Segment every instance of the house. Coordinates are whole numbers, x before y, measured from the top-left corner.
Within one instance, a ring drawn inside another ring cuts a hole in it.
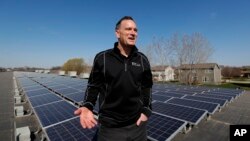
[[[241,76],[243,77],[250,78],[250,66],[243,66],[241,69]]]
[[[178,78],[181,83],[189,83],[187,84],[196,83],[211,83],[216,84],[221,83],[221,69],[218,64],[214,63],[205,63],[201,64],[184,64],[178,67]]]
[[[167,81],[174,80],[174,69],[170,66],[155,66],[151,68],[152,73],[153,77],[154,80],[157,81]]]

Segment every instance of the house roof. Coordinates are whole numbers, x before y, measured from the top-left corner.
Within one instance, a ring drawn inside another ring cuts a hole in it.
[[[218,64],[214,63],[204,63],[200,64],[184,64],[178,67],[180,69],[188,69],[192,67],[192,68],[196,68],[197,70],[197,68],[202,69],[207,69],[216,67],[220,68]]]
[[[165,71],[166,68],[170,66],[155,66],[150,69],[153,71]]]

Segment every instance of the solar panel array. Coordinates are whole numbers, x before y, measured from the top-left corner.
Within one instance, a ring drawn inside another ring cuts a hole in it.
[[[28,77],[22,76],[16,76],[18,79],[20,87],[21,85],[22,90],[26,95],[26,97],[30,103],[31,107],[38,118],[40,124],[49,141],[62,141],[83,140],[90,141],[92,138],[96,130],[96,127],[92,129],[83,129],[79,122],[79,117],[74,116],[74,112],[77,108],[77,106],[72,104],[65,100],[66,99],[60,95],[69,94],[64,91],[59,91],[63,94],[57,94],[48,87],[53,86],[60,86],[59,89],[62,90],[66,88],[66,84],[64,85],[59,84],[61,78],[65,83],[64,78],[55,77],[56,76],[46,76],[46,77],[38,75],[39,76],[33,76],[37,74],[33,74]],[[56,82],[51,82],[55,78]],[[66,91],[70,93],[72,91]],[[80,93],[83,94],[83,92]],[[19,75],[21,74],[16,74]]]
[[[67,77],[51,74],[29,73],[15,72],[14,74],[19,85],[29,102],[34,112],[38,118],[40,124],[48,140],[52,141],[61,140],[59,141],[74,140],[82,140],[86,141],[91,140],[95,133],[97,127],[90,129],[83,129],[79,122],[79,118],[73,114],[74,112],[83,100],[86,88],[87,88],[87,80]],[[183,86],[179,85],[171,85],[155,84],[152,91],[153,107],[153,113],[148,122],[148,139],[156,141],[171,140],[175,135],[185,129],[188,124],[196,125],[209,114],[213,114],[220,108],[224,107],[226,103],[232,101],[242,94],[242,90],[221,89],[215,88]],[[94,111],[98,113],[98,100]]]

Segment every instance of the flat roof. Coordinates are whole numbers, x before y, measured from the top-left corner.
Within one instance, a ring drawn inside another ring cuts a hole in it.
[[[204,119],[199,124],[194,126],[189,132],[185,133],[179,133],[171,140],[174,141],[217,141],[229,141],[229,126],[237,124],[250,124],[250,91],[246,91],[242,94],[236,99],[229,103],[219,111],[215,112],[208,120]],[[38,123],[37,119],[36,119],[35,115],[30,116],[26,117],[15,118],[14,113],[14,104],[13,81],[13,72],[0,72],[0,92],[1,96],[0,101],[0,139],[2,140],[15,141],[14,131],[15,125],[16,127],[29,126],[32,133],[33,132],[37,131]],[[28,104],[24,104],[24,106],[28,106]],[[39,138],[34,139],[39,141]]]

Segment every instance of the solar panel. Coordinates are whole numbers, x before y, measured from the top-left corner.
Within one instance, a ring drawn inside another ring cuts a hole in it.
[[[79,121],[80,120],[78,116],[77,118],[72,119],[67,121],[50,127],[45,129],[45,130],[50,141],[91,141],[96,131],[97,127],[95,127],[91,129],[86,129],[82,128],[82,127]]]
[[[185,94],[191,95],[196,93],[196,92],[185,90],[169,90],[171,91],[166,91],[170,93],[182,94],[186,95]]]
[[[85,91],[87,89],[87,85],[77,85],[73,86],[70,87],[77,89],[81,91]]]
[[[172,97],[178,97],[179,98],[185,96],[185,94],[181,94],[172,92],[164,92],[161,91],[154,93],[155,94],[167,96]]]
[[[39,96],[39,95],[51,93],[48,89],[44,88],[41,89],[30,91],[25,92],[28,97]]]
[[[179,132],[185,127],[187,123],[184,121],[179,120],[165,116],[153,113],[152,114],[149,120],[148,119],[147,131],[148,137],[150,140],[161,141],[168,141],[170,140]]]
[[[65,85],[64,85],[58,84],[60,85],[52,85],[54,86],[46,85],[46,87],[47,87],[54,90],[59,89],[64,89],[65,87]]]
[[[42,83],[43,85],[50,86],[57,86],[60,85],[52,80],[50,82]]]
[[[208,102],[212,103],[216,103],[220,104],[220,107],[224,107],[227,102],[227,100],[223,99],[210,98],[206,97],[194,96],[184,96],[183,98],[195,100]]]
[[[180,105],[187,106],[200,109],[205,110],[206,110],[211,114],[213,114],[217,109],[218,111],[219,104],[211,103],[204,102],[200,101],[191,100],[187,99],[174,98],[170,99],[167,103],[177,104]]]
[[[29,100],[32,106],[34,107],[50,103],[57,101],[63,100],[63,99],[59,97],[52,93],[47,93],[49,94],[43,94],[38,96],[32,97],[29,98]]]
[[[228,96],[235,98],[239,95],[235,94],[228,94],[220,92],[210,91],[212,92],[206,92],[202,94],[211,94],[215,95]]]
[[[219,95],[206,93],[204,94],[196,94],[196,96],[206,97],[213,98],[221,99],[225,99],[229,101],[232,101],[233,97],[224,95]]]
[[[170,99],[171,99],[171,97],[160,95],[153,94],[152,97],[153,100],[155,100],[159,101],[164,102]]]
[[[200,121],[206,115],[207,111],[203,110],[196,109],[188,107],[180,106],[181,105],[176,105],[168,103],[157,102],[153,102],[153,108],[154,112],[163,114],[169,116],[184,120],[189,122],[189,123],[197,125]]]
[[[228,89],[222,88],[218,88],[217,91],[219,92],[226,93],[230,94],[229,93],[233,94],[237,94],[237,95],[241,93],[242,91],[243,93],[243,90],[237,89]]]
[[[65,101],[60,101],[58,102],[57,102],[41,106],[39,106],[35,108],[34,109],[43,127],[45,127],[59,122],[64,120],[69,119],[75,116],[74,113],[74,112],[76,109],[77,108]]]
[[[37,83],[33,81],[28,78],[19,78],[17,79],[19,83],[22,87],[29,87],[30,86],[37,85]]]
[[[64,88],[66,89],[62,89],[54,90],[57,92],[63,95],[66,95],[78,92],[80,91],[73,88]]]
[[[22,87],[23,90],[26,91],[30,91],[37,90],[43,88],[44,88],[44,87],[34,82],[35,84],[31,86],[26,87]]]
[[[83,92],[76,92],[78,93],[69,94],[64,96],[71,100],[75,102],[76,103],[82,102],[84,99],[84,97],[85,93]]]
[[[22,73],[18,79],[21,84],[26,91],[25,91],[36,114],[49,141],[81,140],[86,141],[91,140],[96,130],[84,129],[82,128],[79,122],[79,118],[74,115],[76,107],[70,104],[71,102],[77,105],[77,103],[82,102],[84,97],[84,92],[87,87],[87,81],[82,79],[64,77],[53,75],[33,73]],[[170,140],[185,127],[187,123],[198,124],[202,118],[206,117],[207,111],[213,114],[213,108],[216,109],[212,105],[217,105],[217,108],[219,104],[214,104],[214,99],[207,100],[210,102],[207,102],[188,99],[179,99],[187,94],[191,94],[208,91],[208,88],[203,88],[186,86],[170,85],[153,85],[153,92],[157,94],[152,95],[153,100],[163,101],[170,100],[168,103],[157,102],[153,102],[153,113],[148,122],[148,138],[151,140],[163,141],[161,140]],[[218,93],[219,97],[224,97],[223,95],[231,96],[233,93],[234,97],[242,91],[223,89],[216,89],[212,92]],[[94,110],[96,114],[99,108],[98,99]],[[62,95],[55,95],[50,92],[48,88],[61,94]],[[169,97],[180,97],[171,99]],[[208,111],[202,110],[198,109],[205,109]],[[199,95],[205,95],[204,93]],[[192,96],[186,96],[187,98]],[[64,96],[64,99],[60,98]]]

